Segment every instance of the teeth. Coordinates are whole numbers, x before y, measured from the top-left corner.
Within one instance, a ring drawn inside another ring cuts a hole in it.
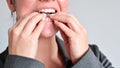
[[[44,17],[43,20],[44,21],[50,21],[48,22],[52,21],[49,16],[49,15],[46,14],[55,14],[56,12],[56,10],[52,9],[43,9],[38,12],[46,15],[45,19]]]
[[[51,14],[53,14],[57,12],[53,9],[43,9],[38,12],[42,13]]]

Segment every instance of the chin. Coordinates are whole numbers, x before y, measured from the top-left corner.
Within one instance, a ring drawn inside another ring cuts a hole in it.
[[[40,38],[50,38],[55,36],[58,31],[57,27],[53,24],[51,23],[52,24],[48,24],[50,23],[46,24],[41,33]]]
[[[40,36],[40,38],[50,38],[55,36],[57,32],[58,31],[43,31]]]

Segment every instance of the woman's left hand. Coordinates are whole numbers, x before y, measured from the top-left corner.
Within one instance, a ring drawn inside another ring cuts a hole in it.
[[[89,47],[88,45],[88,41],[87,32],[86,30],[80,23],[72,14],[65,12],[59,12],[54,15],[49,16],[51,17],[51,20],[52,18],[55,22],[54,23],[60,30],[60,32],[64,41],[66,51],[69,57],[72,61],[74,63],[75,63],[82,58],[82,57],[87,51]]]

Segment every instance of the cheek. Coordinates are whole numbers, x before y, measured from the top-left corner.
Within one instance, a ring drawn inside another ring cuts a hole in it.
[[[33,0],[16,0],[16,4],[15,2],[16,6],[15,4],[16,8],[15,6],[16,10],[17,17],[19,20],[19,18],[24,16],[32,12],[32,11],[35,5],[33,4],[36,2]],[[34,6],[33,6],[33,5],[34,5]]]
[[[66,12],[68,9],[68,0],[58,0],[58,1],[61,11],[65,12],[64,11]]]

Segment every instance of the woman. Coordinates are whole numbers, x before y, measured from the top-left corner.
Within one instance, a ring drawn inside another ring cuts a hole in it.
[[[3,52],[0,56],[0,68],[112,68],[112,66],[111,64],[106,58],[99,50],[96,45],[88,45],[88,41],[87,32],[86,30],[74,16],[67,11],[68,7],[68,0],[7,0],[8,5],[12,13],[15,12],[16,12],[17,17],[16,18],[16,24],[11,27],[8,32],[9,40],[9,45],[7,50]],[[56,34],[59,30],[60,31],[63,41],[59,39],[56,35]]]

